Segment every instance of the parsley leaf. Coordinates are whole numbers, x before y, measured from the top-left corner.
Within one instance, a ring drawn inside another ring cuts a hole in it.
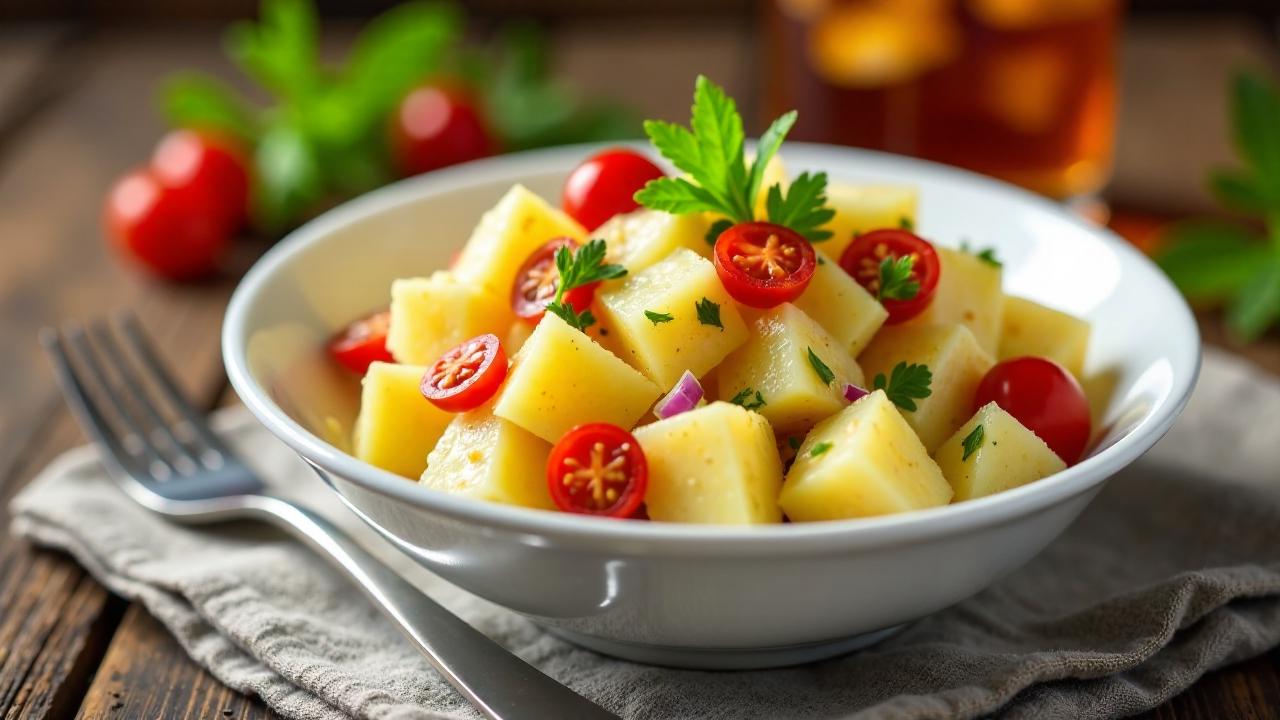
[[[709,228],[705,236],[706,244],[714,246],[720,235],[733,226],[735,224],[730,220],[723,218],[714,222]]]
[[[562,318],[566,323],[580,331],[584,331],[596,322],[590,308],[578,314],[571,304],[567,302],[553,301],[546,306],[546,310]]]
[[[672,314],[666,313],[661,313],[648,310],[644,310],[644,314],[648,320],[655,325],[670,322],[674,319]]]
[[[917,407],[915,400],[929,397],[931,393],[932,372],[925,364],[910,364],[900,362],[892,368],[888,378],[882,373],[878,373],[873,380],[873,390],[884,390],[890,401],[904,410],[915,411]]]
[[[791,436],[787,438],[788,446],[793,450],[798,450],[801,446],[801,439],[795,436]]]
[[[749,387],[741,390],[730,399],[731,403],[741,406],[748,410],[756,410],[767,404],[760,391],[754,391]]]
[[[835,211],[826,205],[827,174],[822,172],[812,174],[805,172],[795,179],[785,193],[779,184],[770,186],[766,200],[767,217],[770,222],[791,228],[811,242],[821,242],[832,237],[832,231],[821,229],[835,217]]]
[[[808,361],[824,384],[829,385],[835,378],[834,372],[820,358],[811,347],[807,347]]]
[[[905,230],[909,231],[909,232],[914,230],[914,224],[911,218],[907,216],[900,216],[898,223],[898,227]]]
[[[724,327],[721,320],[720,309],[720,305],[704,297],[695,303],[695,308],[698,320],[701,324],[716,327],[723,331]]]
[[[961,241],[961,251],[971,255],[984,262],[994,267],[1000,268],[1003,264],[996,254],[995,248],[989,246],[985,248],[979,249],[972,248],[967,241]]]
[[[962,440],[963,449],[962,462],[967,461],[972,454],[976,452],[983,442],[985,433],[983,425],[979,424],[969,433]]]
[[[794,124],[798,116],[797,112],[793,110],[784,114],[776,119],[760,138],[757,144],[757,153],[750,170],[747,197],[752,200],[754,208],[754,199],[758,197],[766,167],[780,147],[785,137]]]
[[[882,259],[879,269],[879,282],[877,292],[877,299],[909,300],[915,297],[919,293],[920,285],[912,276],[915,262],[914,256],[909,255],[896,258],[891,256]]]
[[[589,308],[579,314],[570,303],[564,301],[564,294],[569,290],[596,282],[619,278],[626,275],[626,269],[619,265],[604,263],[606,248],[604,240],[594,239],[575,250],[566,245],[560,247],[555,254],[555,262],[559,276],[555,298],[546,307],[547,311],[559,316],[574,328],[583,331],[597,321]]]
[[[827,441],[823,441],[815,444],[811,449],[809,454],[811,458],[815,458],[827,452],[833,447],[833,443]]]

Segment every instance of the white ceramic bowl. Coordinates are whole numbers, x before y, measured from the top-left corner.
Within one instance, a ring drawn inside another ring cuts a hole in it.
[[[869,519],[760,527],[720,527],[650,522],[622,522],[478,502],[436,492],[361,462],[343,450],[357,400],[356,384],[324,360],[321,343],[347,321],[387,304],[390,281],[443,268],[484,211],[515,181],[554,199],[567,172],[593,149],[579,146],[490,159],[402,182],[348,202],[292,233],[250,270],[230,302],[222,345],[230,380],[243,401],[267,428],[315,466],[354,511],[422,565],[470,592],[527,615],[550,630],[588,647],[639,661],[697,667],[742,668],[798,663],[849,650],[968,597],[1028,561],[1063,531],[1116,472],[1148,450],[1173,422],[1191,391],[1199,366],[1199,339],[1193,319],[1182,298],[1151,263],[1123,241],[1022,190],[963,171],[889,155],[818,145],[787,144],[784,154],[790,170],[822,169],[838,180],[909,183],[921,188],[919,232],[941,244],[993,245],[1004,262],[1006,289],[1089,319],[1094,328],[1086,372],[1096,387],[1111,387],[1095,451],[1081,463],[1057,475],[999,495],[945,507]]]

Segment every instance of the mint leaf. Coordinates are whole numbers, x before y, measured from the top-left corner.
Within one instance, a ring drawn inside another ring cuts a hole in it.
[[[892,368],[888,379],[884,373],[879,373],[873,378],[873,390],[884,390],[889,400],[902,409],[908,411],[914,411],[918,408],[914,400],[928,398],[931,394],[932,373],[925,364],[910,364],[900,362]]]
[[[712,301],[705,297],[695,303],[696,316],[701,324],[718,328],[723,331],[724,327],[721,321],[720,305]]]
[[[660,313],[645,309],[644,314],[649,321],[656,326],[658,324],[670,322],[674,319],[672,314],[666,313]]]
[[[1167,242],[1154,259],[1187,298],[1201,302],[1214,302],[1224,300],[1241,291],[1263,265],[1272,262],[1270,250],[1241,227],[1216,221],[1181,222],[1168,230]]]
[[[166,78],[160,92],[160,103],[164,114],[169,123],[176,127],[205,129],[225,133],[250,142],[254,140],[257,128],[252,109],[237,92],[216,78],[198,73],[184,72]]]
[[[785,137],[793,126],[798,116],[797,112],[793,110],[775,119],[762,136],[757,144],[756,155],[751,167],[747,196],[753,203],[760,191],[764,172],[767,166],[780,147]]]
[[[798,176],[785,193],[777,183],[770,187],[766,201],[767,218],[770,222],[791,228],[811,242],[819,242],[831,238],[832,232],[821,228],[834,218],[836,212],[826,205],[826,193],[827,177],[825,173],[811,174],[807,172]]]
[[[962,462],[967,461],[972,454],[976,452],[983,442],[985,433],[983,425],[979,424],[969,433],[962,439],[963,452],[962,457]]]
[[[807,347],[807,355],[809,363],[815,372],[825,385],[830,385],[835,378],[834,372],[820,358],[811,347]]]
[[[1245,341],[1255,340],[1272,324],[1280,318],[1280,262],[1274,260],[1259,268],[1231,302],[1228,308],[1227,320],[1231,328]]]

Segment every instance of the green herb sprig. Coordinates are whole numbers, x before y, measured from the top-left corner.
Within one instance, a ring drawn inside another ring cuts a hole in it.
[[[916,400],[927,398],[931,395],[932,372],[925,364],[909,364],[905,362],[899,362],[892,369],[887,379],[884,373],[879,373],[874,377],[872,387],[877,390],[884,390],[890,401],[907,412],[917,410]]]
[[[881,262],[879,268],[879,283],[877,289],[877,299],[908,300],[915,298],[920,290],[920,283],[913,278],[915,257],[910,255],[900,257],[886,256]]]
[[[962,462],[965,461],[980,448],[984,440],[985,431],[983,425],[979,424],[969,433],[962,439],[963,452],[962,457]]]
[[[741,406],[748,410],[757,410],[767,404],[761,392],[748,387],[741,390],[730,399],[731,403]]]
[[[662,313],[649,310],[645,310],[644,313],[645,317],[654,325],[671,322],[675,319],[671,313]]]
[[[833,443],[829,441],[822,441],[815,444],[810,450],[809,454],[811,458],[815,458],[824,454],[833,447]]]
[[[721,318],[721,308],[719,304],[712,301],[708,298],[704,297],[695,303],[695,309],[696,315],[700,324],[718,328],[723,332],[724,328]]]
[[[829,385],[835,380],[835,374],[831,369],[816,353],[811,347],[807,347],[807,358],[809,363],[824,385]]]
[[[565,293],[575,288],[606,280],[616,279],[626,275],[627,271],[622,265],[604,263],[606,244],[602,239],[593,239],[575,250],[565,244],[556,250],[555,262],[559,276],[556,293],[552,302],[547,305],[546,310],[562,318],[566,323],[583,332],[597,321],[589,308],[578,313],[571,304],[563,300]]]

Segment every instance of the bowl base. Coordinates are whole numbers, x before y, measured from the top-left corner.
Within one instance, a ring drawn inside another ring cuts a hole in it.
[[[567,641],[596,652],[634,662],[684,669],[709,670],[756,670],[805,664],[838,656],[869,647],[895,634],[904,628],[905,624],[840,639],[795,645],[759,648],[727,649],[705,649],[644,644],[600,638],[546,625],[540,624],[545,630]]]

